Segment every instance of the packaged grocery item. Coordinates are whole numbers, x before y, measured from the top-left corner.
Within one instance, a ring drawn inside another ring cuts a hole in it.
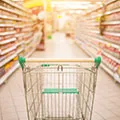
[[[4,45],[2,45],[1,44],[0,49],[3,51],[15,45],[15,42],[11,42]]]
[[[2,55],[2,57],[0,54],[0,62],[1,62],[6,59],[6,58],[7,57]]]
[[[1,27],[0,28],[0,32],[5,32],[5,28]]]
[[[116,9],[118,9],[120,6],[120,1],[119,0],[115,0],[117,1],[111,4],[106,7],[106,10],[109,11]]]
[[[118,45],[119,43],[120,45],[120,37],[110,35],[104,34],[103,36],[104,40],[106,40],[110,42],[110,41]]]
[[[105,20],[106,22],[109,21],[119,21],[120,19],[120,12],[116,12],[118,13],[113,13],[105,16]]]
[[[0,70],[0,78],[5,74],[5,70],[4,67],[1,67]]]
[[[120,25],[106,25],[105,27],[105,31],[110,32],[120,32]]]

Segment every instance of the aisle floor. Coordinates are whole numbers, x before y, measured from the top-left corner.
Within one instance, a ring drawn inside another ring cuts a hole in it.
[[[97,84],[95,101],[93,113],[93,120],[120,120],[120,85],[116,83],[115,82],[108,74],[101,69],[99,69],[98,78]],[[18,69],[7,81],[5,85],[0,86],[0,120],[27,120],[26,108],[25,105],[24,92],[22,78],[22,73],[21,69]],[[46,43],[46,51],[44,52],[36,52],[31,56],[34,57],[43,57],[45,58],[50,57],[55,58],[59,57],[64,58],[84,58],[89,57],[71,40],[66,39],[64,34],[60,33],[55,33],[53,36],[53,40],[47,40]]]

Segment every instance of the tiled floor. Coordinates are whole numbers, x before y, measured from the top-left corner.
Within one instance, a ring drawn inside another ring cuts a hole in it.
[[[94,106],[93,115],[93,120],[120,120],[120,85],[116,83],[115,82],[112,78],[101,69],[99,69],[97,86],[96,90],[96,94]],[[1,86],[0,89],[0,120],[27,120],[26,109],[25,105],[24,92],[22,78],[22,73],[21,69],[19,69],[8,79],[7,83]],[[35,52],[32,57],[68,57],[66,58],[75,57],[82,57],[80,58],[88,57],[85,53],[74,44],[73,41],[69,40],[65,40],[64,34],[56,33],[53,38],[55,39],[47,41],[46,46],[46,51],[44,52]]]

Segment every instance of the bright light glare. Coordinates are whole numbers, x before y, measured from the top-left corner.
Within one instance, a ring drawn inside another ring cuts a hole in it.
[[[91,7],[93,7],[93,5],[89,2],[52,2],[52,6],[54,7],[58,7],[70,9],[70,8],[73,9],[79,9],[79,8],[83,9],[87,9]]]

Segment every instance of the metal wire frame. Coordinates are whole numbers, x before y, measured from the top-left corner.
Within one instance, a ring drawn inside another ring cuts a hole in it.
[[[95,91],[96,82],[97,78],[97,68],[96,70],[93,64],[88,67],[80,67],[85,65],[83,64],[85,63],[80,63],[79,65],[71,64],[52,64],[49,66],[43,67],[45,66],[40,65],[34,68],[26,67],[23,71],[23,76],[25,92],[26,106],[27,106],[28,120],[91,120]],[[42,94],[42,92],[47,88],[53,88],[62,89],[76,88],[79,93],[80,94],[72,94],[74,93],[68,94],[63,94],[63,90],[61,93],[47,94]],[[58,66],[60,67],[58,70]]]

